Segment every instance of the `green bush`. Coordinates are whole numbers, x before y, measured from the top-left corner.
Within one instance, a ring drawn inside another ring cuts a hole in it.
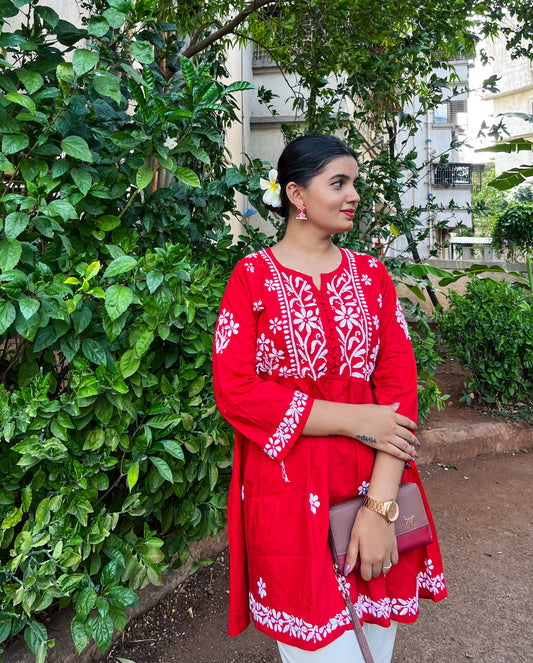
[[[450,296],[450,308],[441,312],[439,316],[439,329],[450,351],[459,358],[461,366],[471,374],[467,379],[464,398],[469,404],[475,394],[481,402],[502,405],[520,402],[533,403],[533,310],[523,289],[508,282],[474,278],[468,284],[464,298],[453,291]]]
[[[232,245],[226,220],[235,211],[235,189],[247,186],[251,174],[224,162],[223,136],[235,113],[231,92],[249,87],[245,82],[225,87],[212,77],[216,62],[197,65],[180,56],[175,26],[152,19],[148,4],[111,0],[110,7],[79,30],[36,1],[29,2],[1,2],[0,117],[0,362],[3,390],[0,396],[0,644],[23,631],[28,646],[41,663],[50,645],[42,611],[73,603],[72,637],[79,652],[93,637],[101,651],[109,646],[114,628],[124,628],[127,607],[137,602],[136,589],[161,581],[161,571],[188,558],[187,542],[215,534],[223,526],[231,450],[227,427],[217,413],[211,389],[211,354],[212,332],[223,288],[242,247]],[[20,14],[22,27],[10,31],[6,20]]]

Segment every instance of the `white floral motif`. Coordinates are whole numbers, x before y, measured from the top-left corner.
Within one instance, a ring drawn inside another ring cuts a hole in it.
[[[251,273],[255,272],[255,268],[253,264],[248,262],[246,262],[245,265],[246,270]]]
[[[396,306],[396,319],[398,323],[403,330],[405,334],[407,339],[410,339],[410,337],[406,321],[399,301],[397,299]]]
[[[262,334],[257,338],[256,361],[256,371],[259,375],[260,372],[271,374],[280,367],[280,363],[284,358],[284,352],[276,348],[273,342],[264,335],[266,334]]]
[[[357,324],[359,315],[353,306],[348,306],[341,304],[337,310],[337,314],[334,319],[338,323],[341,328],[347,327],[350,331]]]
[[[327,290],[330,304],[334,312],[334,319],[338,324],[336,329],[339,340],[342,360],[340,370],[341,375],[346,372],[350,376],[368,379],[367,357],[371,331],[367,313],[367,307],[360,286],[358,288],[356,275],[344,270],[341,274],[328,283]]]
[[[318,496],[313,494],[314,493],[310,493],[309,498],[310,508],[312,513],[315,514],[317,513],[317,508],[320,507],[320,502]]]
[[[219,316],[215,336],[215,350],[218,355],[228,346],[231,335],[237,335],[239,330],[239,323],[235,322],[233,314],[226,309],[223,309]]]
[[[362,275],[361,279],[364,284],[364,285],[368,286],[372,284],[372,280],[367,274],[363,274],[365,275]]]
[[[378,264],[378,260],[374,257],[371,257],[369,261],[369,267],[373,268],[377,268]]]
[[[375,329],[378,330],[379,328],[379,316],[375,315],[374,314],[373,318],[372,318]]]
[[[281,319],[277,317],[274,317],[270,322],[269,327],[270,325],[270,330],[275,334],[283,329],[283,323]]]
[[[365,481],[362,481],[362,482],[358,489],[358,495],[366,495],[368,492],[369,486],[369,482]]]
[[[300,391],[296,391],[284,417],[273,436],[269,440],[264,449],[267,454],[272,458],[276,458],[288,443],[296,430],[307,403],[308,396]]]
[[[261,599],[267,596],[266,588],[266,585],[262,578],[259,578],[258,582],[257,580],[258,593]]]
[[[263,300],[259,300],[253,303],[253,310],[257,312],[264,310],[264,305],[262,301]]]
[[[278,290],[278,285],[276,281],[273,279],[268,279],[266,280],[265,281],[265,285],[269,292]]]
[[[318,329],[318,320],[319,312],[318,308],[314,309],[315,310],[303,308],[299,311],[294,311],[294,321],[300,332],[304,331],[309,334],[313,329]]]
[[[305,642],[319,642],[338,629],[351,623],[347,608],[333,616],[325,624],[312,624],[299,617],[286,612],[276,610],[255,600],[254,596],[249,592],[249,603],[250,611],[255,622],[265,626],[274,632],[288,632],[292,638]],[[417,575],[417,588],[414,596],[403,599],[386,597],[378,601],[374,601],[370,597],[360,593],[354,606],[357,614],[361,619],[365,615],[381,618],[388,619],[393,615],[399,616],[408,615],[416,616],[419,610],[418,588],[424,587],[437,596],[445,587],[442,574],[432,579],[426,573],[422,572]]]
[[[378,297],[378,303],[380,308],[382,308],[383,302],[383,298],[381,292]]]

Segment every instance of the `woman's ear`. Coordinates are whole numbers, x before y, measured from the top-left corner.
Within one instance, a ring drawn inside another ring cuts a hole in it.
[[[290,181],[287,185],[285,190],[288,199],[291,204],[295,207],[297,207],[299,203],[303,202],[301,194],[301,187],[294,182]]]

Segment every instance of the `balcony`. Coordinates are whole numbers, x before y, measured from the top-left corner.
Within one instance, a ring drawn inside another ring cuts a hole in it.
[[[478,164],[462,163],[450,163],[443,165],[437,164],[433,164],[432,173],[432,183],[435,188],[466,187],[471,187],[474,185],[473,178],[473,172],[479,168]]]

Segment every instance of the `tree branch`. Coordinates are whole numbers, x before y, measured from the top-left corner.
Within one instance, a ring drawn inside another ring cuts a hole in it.
[[[228,34],[229,34],[251,14],[255,12],[262,7],[269,4],[274,4],[279,0],[254,0],[248,5],[228,23],[218,30],[214,32],[198,43],[191,43],[182,53],[185,57],[189,58],[205,49]]]

